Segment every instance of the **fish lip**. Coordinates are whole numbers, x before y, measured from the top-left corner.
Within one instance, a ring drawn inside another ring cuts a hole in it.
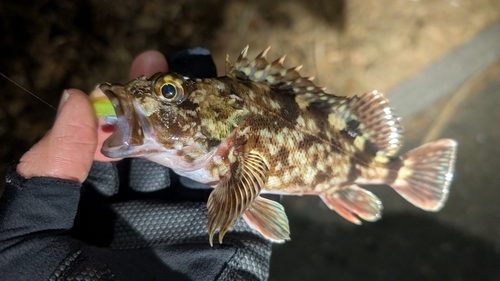
[[[114,109],[116,116],[116,120],[113,121],[114,131],[104,142],[101,149],[102,154],[110,158],[122,158],[130,155],[134,152],[135,147],[143,144],[143,140],[141,137],[134,135],[134,132],[143,131],[143,125],[150,124],[135,111],[133,96],[127,92],[124,86],[120,85],[115,85],[108,83],[102,83],[99,87],[104,94],[108,97]]]

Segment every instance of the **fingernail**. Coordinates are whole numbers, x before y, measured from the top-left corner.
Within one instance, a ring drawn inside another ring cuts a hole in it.
[[[63,92],[58,108],[57,113],[58,116],[63,106],[68,99],[70,95],[67,89],[66,88]]]

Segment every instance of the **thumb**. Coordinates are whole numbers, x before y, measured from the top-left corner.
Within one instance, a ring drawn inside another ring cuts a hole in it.
[[[36,144],[27,152],[23,155],[17,167],[17,172],[24,177],[29,178],[38,176],[58,178],[82,182],[86,179],[91,167],[95,150],[97,145],[97,123],[92,105],[87,95],[77,89],[64,90],[56,120],[51,130]]]

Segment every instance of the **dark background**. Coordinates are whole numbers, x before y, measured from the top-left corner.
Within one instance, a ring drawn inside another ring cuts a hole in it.
[[[221,75],[226,52],[234,59],[245,44],[251,44],[251,56],[271,44],[270,58],[287,53],[287,67],[304,64],[303,75],[316,75],[320,84],[339,94],[361,93],[376,88],[387,91],[415,75],[457,46],[467,41],[500,18],[500,7],[497,1],[360,1],[276,1],[272,3],[222,0],[202,1],[21,1],[0,1],[0,71],[56,108],[63,89],[71,87],[89,91],[100,82],[126,82],[130,64],[136,55],[147,49],[156,49],[166,54],[189,47],[202,46],[211,49]],[[447,206],[439,213],[427,213],[413,207],[387,187],[372,188],[385,205],[383,220],[355,227],[343,220],[315,197],[287,197],[283,199],[290,221],[292,241],[275,246],[271,264],[271,280],[500,280],[500,204],[499,173],[500,67],[498,63],[483,69],[452,93],[443,93],[443,98],[423,111],[406,119],[405,126],[407,137],[404,151],[419,145],[426,138],[452,137],[460,141],[457,170]],[[5,79],[0,78],[0,171],[3,175],[7,166],[12,164],[49,129],[56,112]],[[395,105],[397,111],[406,111]]]

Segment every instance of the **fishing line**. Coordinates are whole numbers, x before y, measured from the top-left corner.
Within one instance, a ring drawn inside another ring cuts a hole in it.
[[[56,110],[56,108],[50,104],[34,94],[16,82],[5,75],[1,72],[0,73],[1,77],[2,76],[11,82],[25,91],[37,99],[50,107],[55,110]]]

